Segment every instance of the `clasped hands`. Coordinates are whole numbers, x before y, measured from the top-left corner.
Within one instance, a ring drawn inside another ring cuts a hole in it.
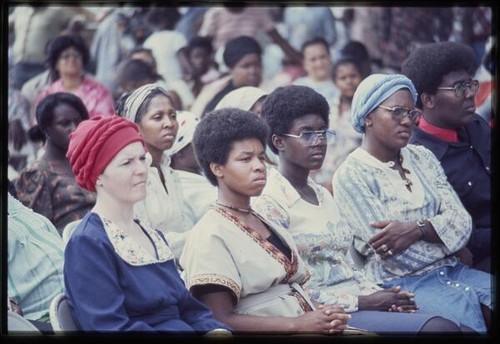
[[[381,229],[378,233],[372,236],[368,241],[368,243],[379,256],[383,259],[389,258],[403,251],[416,241],[411,234],[414,230],[414,223],[408,222],[390,221],[384,220],[386,221],[378,221],[370,224],[372,227]]]
[[[351,317],[349,314],[345,313],[344,309],[342,305],[318,305],[317,310],[305,313],[297,319],[299,326],[299,332],[312,332],[330,334],[334,334],[341,333],[348,327],[347,322]]]
[[[414,300],[413,301],[414,294],[408,291],[402,291],[399,285],[393,288],[377,291],[369,295],[358,296],[358,310],[373,310],[395,312],[401,312],[412,313],[419,309]]]

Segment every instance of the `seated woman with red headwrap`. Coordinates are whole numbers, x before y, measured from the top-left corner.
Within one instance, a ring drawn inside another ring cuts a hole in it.
[[[226,332],[229,327],[214,319],[209,309],[190,295],[177,271],[173,254],[161,232],[143,224],[134,218],[133,205],[145,198],[148,173],[145,144],[136,124],[118,116],[104,118],[98,117],[82,122],[72,135],[67,155],[79,185],[97,194],[96,206],[84,217],[70,238],[65,250],[64,278],[66,295],[69,300],[72,316],[79,329],[85,331],[107,332],[126,331],[161,331],[204,334],[216,329],[222,329]]]

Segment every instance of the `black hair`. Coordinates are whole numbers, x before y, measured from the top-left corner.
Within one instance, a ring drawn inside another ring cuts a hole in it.
[[[37,125],[36,125],[29,129],[28,134],[29,138],[33,141],[37,142],[41,141],[45,143],[47,130],[52,124],[55,108],[63,103],[74,108],[79,114],[82,120],[89,119],[89,114],[87,109],[82,100],[77,96],[71,93],[65,92],[57,92],[48,95],[39,102],[36,108],[36,113]]]
[[[186,47],[186,51],[188,55],[189,55],[194,48],[202,48],[207,50],[209,54],[213,54],[213,47],[212,38],[208,36],[196,36],[192,38],[191,38],[188,43]]]
[[[60,77],[59,73],[56,69],[56,66],[62,52],[68,48],[73,47],[81,54],[82,58],[82,65],[85,70],[89,62],[90,57],[89,50],[84,40],[81,36],[77,35],[61,35],[55,37],[50,43],[47,48],[47,54],[46,63],[50,71],[50,75],[52,80],[56,80]]]
[[[294,120],[309,114],[317,114],[321,116],[327,125],[329,124],[329,105],[325,98],[320,94],[308,86],[291,85],[289,86],[279,87],[269,94],[264,100],[261,111],[261,116],[268,123],[270,130],[268,141],[270,148],[274,153],[278,154],[278,151],[272,142],[272,134],[280,135],[288,133]]]
[[[146,12],[145,19],[147,23],[158,29],[163,29],[172,30],[180,19],[181,15],[179,11],[176,7],[159,7],[153,6]]]
[[[136,59],[127,59],[120,62],[117,68],[116,80],[118,85],[121,85],[130,82],[144,81],[153,82],[161,78],[157,73],[155,73],[151,65],[146,62],[142,60]]]
[[[372,61],[369,55],[369,53],[365,45],[358,41],[348,41],[343,47],[340,51],[338,60],[345,59],[351,59],[355,61],[355,64],[362,77],[364,78],[372,73],[372,69],[371,65]]]
[[[350,64],[354,65],[355,68],[362,78],[364,77],[364,74],[361,66],[358,60],[350,57],[341,57],[335,61],[332,67],[332,79],[335,80],[336,78],[337,71],[339,67],[346,64]]]
[[[367,49],[365,45],[362,43],[358,41],[348,41],[342,48],[340,51],[340,55],[343,57],[347,58],[351,58],[360,61],[369,61],[370,57]]]
[[[304,57],[304,52],[306,48],[312,45],[320,44],[323,45],[328,53],[329,56],[330,54],[330,48],[328,42],[322,37],[315,37],[311,39],[304,42],[301,47],[301,54],[303,59]]]
[[[236,108],[223,108],[225,109],[213,110],[202,117],[195,130],[192,143],[194,148],[195,156],[205,175],[212,185],[217,186],[217,179],[210,169],[210,163],[216,163],[224,166],[227,161],[234,142],[246,139],[254,138],[259,140],[265,148],[266,140],[269,130],[267,124],[260,118],[251,112]]]
[[[414,85],[419,96],[416,105],[420,109],[422,105],[420,95],[425,92],[431,94],[435,94],[444,76],[452,72],[463,70],[473,76],[477,67],[476,65],[474,52],[471,47],[463,43],[451,42],[439,42],[427,44],[413,51],[403,63],[401,72],[411,80]]]

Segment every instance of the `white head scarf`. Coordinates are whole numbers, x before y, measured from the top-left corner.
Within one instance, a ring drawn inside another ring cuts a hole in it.
[[[259,88],[251,86],[245,86],[236,89],[230,92],[223,97],[218,103],[215,108],[215,110],[222,109],[220,108],[235,107],[244,110],[249,111],[258,100],[268,94]]]
[[[168,97],[173,105],[173,103],[166,89],[158,84],[154,83],[144,85],[138,88],[131,94],[126,99],[123,111],[122,116],[123,117],[130,121],[135,122],[139,108],[153,91],[158,89]]]

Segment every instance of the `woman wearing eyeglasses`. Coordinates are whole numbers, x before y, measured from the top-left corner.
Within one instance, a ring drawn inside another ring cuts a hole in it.
[[[349,317],[340,307],[326,306],[317,310],[302,286],[310,276],[304,263],[298,254],[294,241],[282,226],[270,220],[280,216],[280,210],[276,208],[271,217],[263,216],[250,207],[251,198],[259,195],[266,184],[265,143],[268,129],[265,122],[250,112],[235,108],[225,108],[207,113],[197,126],[194,135],[194,145],[196,156],[207,178],[218,190],[217,200],[213,206],[195,225],[188,236],[180,261],[186,273],[186,283],[193,295],[210,307],[215,317],[240,332],[309,333],[333,334],[343,332]]]
[[[300,254],[312,276],[306,285],[313,301],[326,305],[341,305],[352,317],[349,321],[350,326],[369,330],[378,334],[396,332],[409,334],[435,332],[460,332],[459,326],[450,321],[434,315],[415,312],[418,308],[413,299],[413,295],[399,287],[383,289],[354,269],[350,249],[353,239],[353,233],[347,227],[334,225],[339,217],[334,211],[334,199],[327,189],[315,183],[309,175],[311,171],[322,165],[328,140],[332,139],[333,134],[328,131],[329,107],[324,97],[310,88],[302,86],[289,86],[277,89],[266,98],[262,108],[262,116],[270,126],[269,140],[273,151],[277,153],[279,158],[278,169],[270,169],[268,182],[261,195],[254,200],[252,207],[261,214],[277,222],[291,233],[297,245]],[[284,216],[276,216],[276,209],[282,209]]]
[[[352,111],[353,127],[364,134],[362,146],[350,154],[334,175],[332,183],[335,194],[335,204],[339,217],[339,226],[344,226],[353,231],[355,249],[365,257],[364,274],[384,288],[392,288],[399,286],[415,294],[415,300],[422,311],[439,315],[483,333],[489,328],[492,304],[491,275],[468,267],[459,259],[472,230],[471,218],[448,181],[441,165],[432,152],[424,147],[408,143],[415,120],[420,116],[419,111],[414,109],[418,94],[409,79],[402,75],[374,74],[365,79],[359,86],[353,98]]]
[[[475,112],[474,100],[479,88],[478,80],[471,80],[475,72],[474,52],[469,46],[451,42],[429,44],[412,53],[403,66],[402,72],[413,81],[419,96],[416,105],[422,109],[422,117],[412,134],[410,143],[422,145],[432,151],[440,161],[447,177],[463,204],[473,219],[473,230],[467,245],[472,254],[472,266],[486,272],[491,271],[491,134],[491,129],[486,121]]]
[[[80,36],[74,35],[62,35],[54,38],[48,47],[47,56],[47,65],[49,66],[52,83],[43,90],[36,98],[35,104],[37,104],[45,97],[49,94],[57,92],[69,92],[79,97],[83,102],[89,113],[90,118],[98,115],[105,116],[109,116],[114,114],[113,107],[114,100],[111,91],[103,84],[97,81],[88,74],[85,70],[89,62],[89,52],[85,42]]]

